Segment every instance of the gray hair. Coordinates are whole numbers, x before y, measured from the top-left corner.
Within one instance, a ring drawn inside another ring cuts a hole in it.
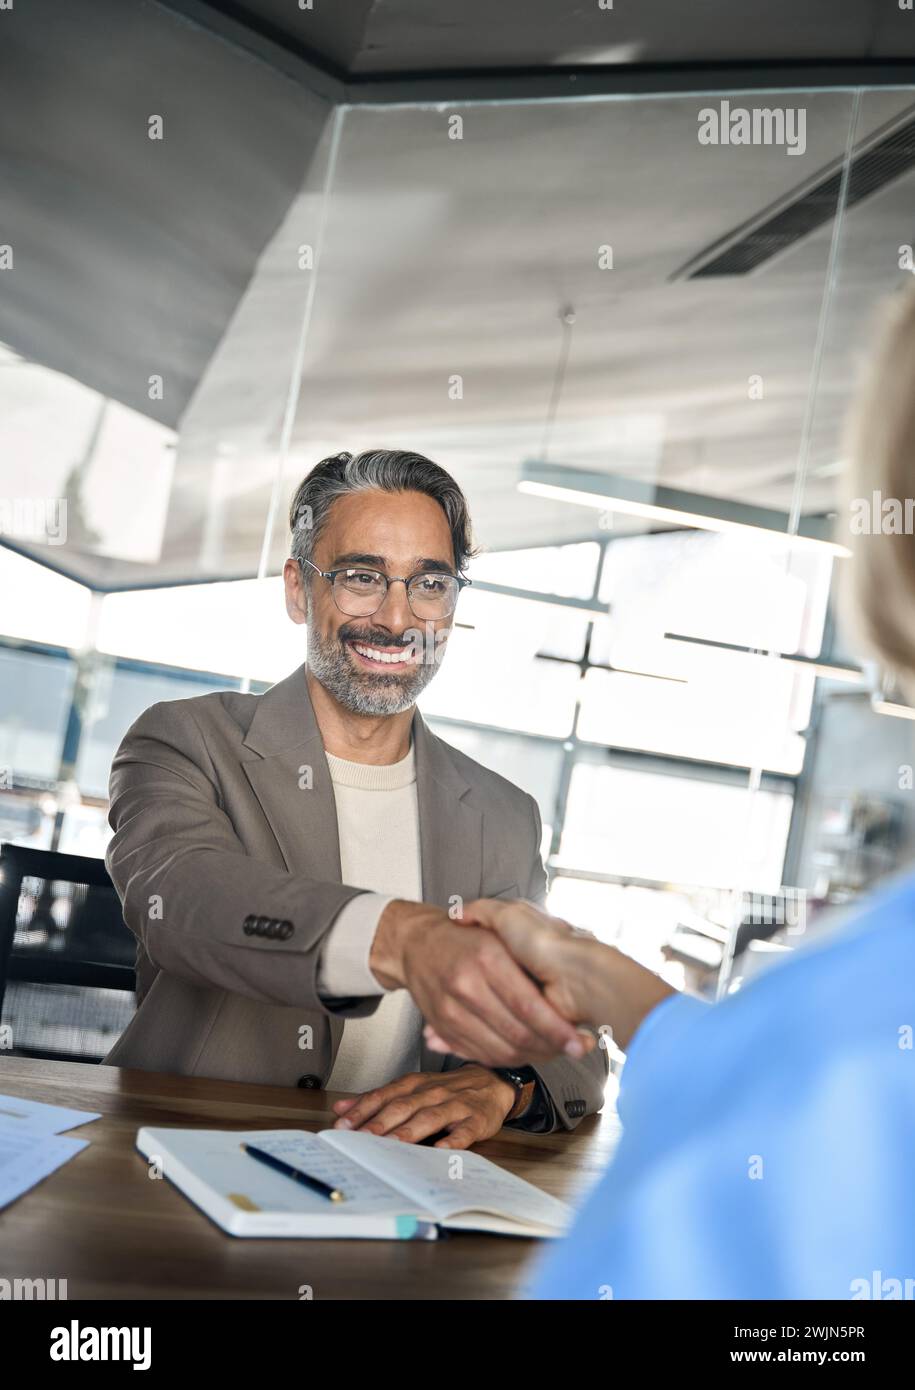
[[[441,506],[450,528],[455,568],[461,573],[474,552],[467,502],[458,484],[444,469],[421,454],[399,450],[371,450],[355,455],[345,451],[321,460],[298,486],[291,501],[289,522],[292,533],[291,555],[298,562],[313,561],[314,548],[335,500],[353,492],[374,489],[390,492],[416,491],[429,496]]]

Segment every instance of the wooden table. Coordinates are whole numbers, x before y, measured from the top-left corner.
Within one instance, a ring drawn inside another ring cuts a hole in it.
[[[147,1163],[134,1147],[137,1130],[144,1124],[233,1129],[268,1128],[321,1129],[333,1123],[331,1104],[340,1094],[160,1074],[96,1065],[0,1057],[0,1093],[99,1112],[101,1119],[67,1133],[89,1140],[89,1147],[0,1212],[0,1277],[66,1278],[69,1299],[299,1299],[301,1286],[310,1285],[315,1299],[500,1299],[524,1293],[538,1241],[461,1233],[436,1242],[334,1241],[229,1237],[168,1182],[147,1177]],[[537,1137],[507,1130],[478,1147],[480,1152],[564,1200],[573,1200],[605,1167],[619,1134],[615,1111],[586,1118],[575,1131]]]

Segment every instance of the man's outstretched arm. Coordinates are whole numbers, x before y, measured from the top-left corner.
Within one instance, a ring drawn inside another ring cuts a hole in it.
[[[318,988],[321,948],[339,913],[362,890],[289,872],[247,854],[221,804],[219,783],[201,731],[185,701],[154,705],[133,725],[118,751],[112,768],[110,821],[114,834],[105,860],[123,906],[125,922],[142,943],[153,965],[173,976],[270,1004],[303,1005],[330,1012]],[[491,931],[454,924],[443,909],[395,900],[384,912],[376,935],[374,967],[382,986],[410,988],[428,1020],[450,1031],[472,1050],[484,1049],[508,1064],[527,1055],[543,1057],[577,1044],[575,1029],[550,1006]],[[380,995],[353,1001],[349,1016],[373,1013]]]

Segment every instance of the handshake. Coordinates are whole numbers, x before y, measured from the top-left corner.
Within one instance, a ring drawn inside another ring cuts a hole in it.
[[[430,905],[396,900],[387,905],[378,925],[369,960],[371,971],[386,989],[407,988],[426,1020],[425,1038],[431,1050],[454,1053],[492,1068],[546,1061],[561,1053],[579,1059],[596,1046],[595,1030],[610,1031],[617,1046],[624,1051],[645,1015],[673,991],[658,977],[622,953],[524,901],[482,899],[465,907],[461,921]]]

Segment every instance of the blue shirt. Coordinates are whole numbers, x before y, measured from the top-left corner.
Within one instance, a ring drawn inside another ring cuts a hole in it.
[[[681,995],[665,1001],[644,1020],[626,1057],[619,1106],[624,1133],[613,1161],[590,1195],[566,1239],[551,1247],[539,1271],[532,1296],[545,1299],[658,1298],[915,1298],[915,874],[894,883],[826,941],[800,950],[715,1007]]]

